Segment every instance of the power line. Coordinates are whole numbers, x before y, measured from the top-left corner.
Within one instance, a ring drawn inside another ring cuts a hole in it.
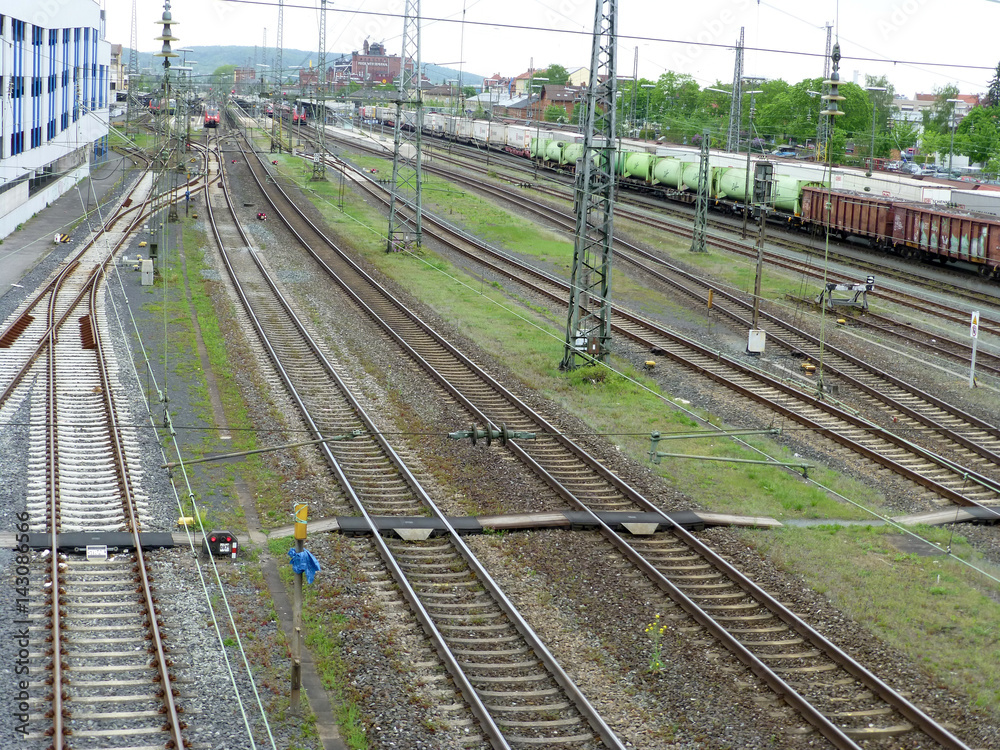
[[[591,30],[556,29],[528,25],[486,21],[463,20],[459,18],[425,17],[421,20],[425,22],[461,24],[519,31],[533,31],[591,37]],[[906,65],[991,71],[995,71],[995,66],[986,66],[955,63],[943,63],[897,59],[885,57],[842,56],[842,59],[863,62],[873,62],[897,65]],[[671,44],[728,50],[733,50],[733,45],[728,44],[623,34],[617,34],[615,39]],[[403,13],[397,13],[330,7],[327,12],[401,19],[405,17]],[[825,56],[821,53],[758,47],[744,47],[745,51],[821,58]],[[220,0],[227,3],[273,7],[278,5],[278,0]],[[316,6],[287,3],[283,3],[285,8],[294,8],[314,11]]]

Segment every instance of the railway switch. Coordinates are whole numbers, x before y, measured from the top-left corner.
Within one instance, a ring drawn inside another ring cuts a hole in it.
[[[205,553],[214,557],[222,557],[229,556],[234,560],[236,559],[238,550],[238,541],[235,535],[230,532],[222,531],[211,531],[203,540],[203,549]]]

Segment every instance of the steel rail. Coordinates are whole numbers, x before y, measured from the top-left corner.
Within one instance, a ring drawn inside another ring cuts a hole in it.
[[[149,575],[140,536],[140,523],[134,495],[134,490],[117,415],[113,387],[106,363],[111,354],[106,354],[104,345],[97,322],[98,294],[101,279],[99,274],[93,278],[90,287],[90,310],[98,368],[102,386],[105,412],[108,423],[115,465],[119,476],[119,487],[125,509],[128,529],[132,536],[140,579],[141,593],[148,618],[157,669],[160,676],[160,686],[173,747],[182,750],[185,746],[181,731],[183,727],[174,698],[168,658],[165,651]]]
[[[878,694],[883,700],[945,747],[967,749],[965,744],[798,617],[686,530],[673,523],[660,509],[581,450],[580,454],[599,473],[609,475],[615,486],[621,489],[645,510],[659,513],[685,543],[714,564],[751,596],[805,638],[829,655],[855,678]],[[594,519],[602,528],[602,532],[621,549],[628,548],[628,557],[635,562],[686,611],[718,635],[721,641],[773,689],[801,711],[802,715],[838,747],[858,748],[856,743],[818,711],[686,595],[653,567],[618,534],[605,525],[595,514]],[[527,464],[534,467],[551,486],[559,482],[522,450],[515,440],[507,446]],[[559,432],[539,417],[543,430]],[[591,510],[574,498],[573,503],[582,510]],[[562,487],[562,497],[572,497],[572,493]],[[560,435],[564,443],[572,442]]]
[[[796,693],[753,654],[726,632],[725,636],[719,636],[724,643],[738,653],[739,657],[776,690],[780,694],[792,697]],[[857,744],[835,725],[799,696],[798,702],[793,698],[790,702],[798,704],[804,717],[814,725],[839,748],[858,748]],[[686,600],[692,611],[701,612],[700,617],[712,622],[711,617],[706,614],[660,574],[657,572],[655,577],[668,588],[674,591],[682,602]],[[528,456],[524,455],[515,441],[508,444],[512,451],[516,452],[530,465],[538,466]],[[897,698],[902,699],[889,689],[883,694],[888,696],[887,702],[895,707],[894,702],[898,703]],[[956,738],[955,743],[946,746],[960,748],[965,747]],[[656,509],[651,503],[643,500],[643,508]],[[730,571],[731,566],[722,561],[721,569]],[[551,484],[559,482],[549,474],[547,481]],[[615,533],[606,528],[607,532],[624,543]],[[618,486],[626,486],[622,481],[615,478]],[[568,490],[564,489],[562,496],[571,496]],[[908,710],[905,704],[899,704],[903,710]],[[633,491],[635,498],[642,497]],[[929,722],[933,723],[932,719],[926,717]],[[586,507],[576,503],[577,507]],[[383,328],[388,325],[383,323]],[[552,431],[556,431],[549,426]]]
[[[460,666],[437,628],[379,533],[376,525],[330,447],[325,443],[320,443],[318,447],[352,505],[363,517],[371,532],[380,556],[424,631],[430,639],[467,703],[494,750],[511,750],[509,746]],[[223,259],[242,304],[290,397],[296,405],[311,434],[318,439],[324,437],[321,428],[315,422],[307,405],[273,347],[230,263],[216,225],[214,214],[209,202],[208,212],[216,240],[222,252]]]
[[[531,628],[478,561],[421,485],[413,478],[414,487],[421,499],[445,525],[453,543],[474,573],[492,595],[495,601],[529,646],[545,665],[551,675],[573,702],[580,713],[609,748],[624,748],[613,732],[554,658]],[[331,452],[327,450],[328,460],[333,460],[342,485],[349,489],[352,502],[366,520],[375,537],[380,554],[421,624],[431,638],[477,718],[491,728],[486,732],[496,747],[508,747],[507,742],[499,728],[493,735],[494,724],[491,716],[428,613],[376,529],[373,521]],[[258,185],[290,230],[317,260],[321,261],[308,241],[285,218],[279,206],[273,201],[256,172],[251,170]],[[275,184],[275,188],[317,235],[321,240],[329,244],[329,240],[297,208],[280,187]],[[379,317],[352,291],[350,295],[378,321]],[[348,392],[348,396],[360,414],[364,414],[363,409]],[[365,420],[373,431],[375,427],[366,416]],[[396,461],[400,460],[389,448]]]
[[[695,369],[711,379],[734,390],[738,393],[822,434],[949,500],[963,506],[981,506],[977,502],[829,428],[821,425],[793,410],[776,403],[769,397],[737,383],[717,372],[697,366],[686,356],[675,353],[663,347],[664,341],[684,347],[760,383],[761,387],[772,388],[868,433],[874,428],[872,424],[845,411],[824,400],[818,399],[783,381],[746,365],[717,351],[713,351],[690,339],[626,311],[612,304],[613,315],[620,321],[611,323],[613,330],[648,349],[658,351],[686,367]],[[561,305],[565,305],[568,298],[568,286],[565,281],[540,271],[511,257],[499,253],[430,215],[425,213],[424,222],[464,241],[476,244],[473,252],[452,242],[453,249],[495,272],[517,283],[526,284],[526,276],[554,286],[554,290],[532,285],[534,291]],[[876,427],[880,438],[911,453],[918,453],[926,460],[941,466],[950,472],[976,478],[988,485],[994,485],[992,481],[974,471],[963,468],[959,471],[954,465],[894,434]],[[512,270],[479,255],[483,250],[517,267]],[[359,185],[375,195],[373,183],[362,175]],[[662,337],[663,341],[648,338],[650,334]]]
[[[965,748],[964,744],[945,730],[937,725],[932,719],[921,712],[896,693],[872,676],[865,677],[866,671],[854,662],[858,670],[859,679],[872,679],[877,687],[879,692],[888,703],[905,715],[912,716],[919,726],[925,724],[932,727],[928,733],[948,747]],[[832,739],[838,747],[858,747],[855,743],[841,732],[820,714],[817,719],[822,727],[821,731],[832,731]],[[842,657],[851,659],[841,652],[835,650],[831,652],[837,661]],[[716,556],[723,569],[732,569],[732,566]],[[517,449],[517,443],[507,443],[513,449]],[[745,581],[753,588],[754,584],[743,577]],[[795,616],[789,612],[786,614],[796,620]],[[748,655],[754,658],[752,654]]]
[[[622,201],[636,207],[632,209],[621,206],[616,206],[616,213],[620,216],[657,229],[675,232],[688,238],[692,230],[689,225],[661,217],[653,218],[637,212],[638,207],[661,212],[665,207],[672,212],[677,213],[669,204],[648,205],[622,193]],[[929,304],[934,304],[944,319],[960,324],[969,322],[968,312],[939,302],[930,302],[897,289],[889,290],[882,286],[872,293],[877,297],[896,302],[906,298],[910,301],[900,303],[923,309]],[[808,269],[777,253],[765,250],[765,258],[770,264],[819,279],[825,278],[821,271]],[[755,257],[757,251],[738,240],[717,236],[708,239],[713,246],[748,257]],[[772,236],[771,244],[782,244],[796,252],[816,255],[816,251],[806,244],[789,239],[777,240]],[[994,306],[1000,303],[995,297],[984,298],[961,287],[955,287],[954,292],[968,297],[971,303],[986,303]],[[980,323],[981,331],[1000,336],[1000,322],[982,315]],[[488,170],[470,165],[450,156],[439,154],[434,158],[488,175]],[[522,185],[564,201],[568,197],[555,190],[541,187],[536,184]],[[834,254],[833,259],[848,265],[857,264],[861,260],[849,255]],[[372,146],[351,141],[358,148],[385,156],[383,151]],[[851,278],[834,272],[828,272],[828,281],[851,281]],[[710,222],[724,231],[733,231],[733,227],[717,218]],[[519,161],[508,166],[530,173]],[[916,283],[928,284],[927,280],[917,276]],[[904,277],[900,280],[913,283],[913,279]],[[433,169],[433,165],[429,164],[427,169]],[[479,149],[471,149],[478,154]],[[558,171],[554,174],[564,174]]]
[[[446,179],[466,185],[477,191],[499,196],[567,231],[574,231],[575,227],[570,217],[562,210],[529,198],[521,192],[499,185],[490,184],[474,180],[465,175],[440,169],[428,164],[425,169]],[[693,291],[658,272],[656,268],[644,264],[629,256],[629,252],[658,266],[662,266],[694,283],[712,289],[715,295],[724,297],[733,303],[748,309],[750,304],[664,259],[657,255],[620,238],[616,238],[615,243],[620,249],[617,256],[693,297]],[[957,353],[928,343],[913,341],[921,346],[958,361],[968,363],[972,347],[968,344],[941,334],[934,335],[963,350]],[[735,240],[724,238],[714,238],[713,243],[730,251],[751,257],[755,256],[755,251]],[[797,335],[818,340],[814,337],[762,309],[761,316]],[[807,269],[786,260],[781,256],[775,256],[771,262],[797,272],[808,273]],[[826,343],[826,352],[836,354],[858,366],[870,368],[841,350]],[[939,303],[934,303],[943,309],[953,311],[947,318],[953,322],[962,323],[968,322],[968,316],[960,315],[961,311]],[[657,221],[637,214],[618,211],[623,215],[651,226],[657,226]],[[855,319],[862,325],[869,326],[865,318],[869,317],[880,319],[887,323],[892,322],[874,313],[866,312],[866,317]],[[979,362],[981,369],[1000,374],[1000,369],[985,362]],[[1000,361],[1000,357],[986,352],[980,352],[980,358]],[[784,348],[795,351],[796,347],[779,339]],[[939,402],[935,397],[925,394],[920,397]],[[978,419],[986,429],[998,430]],[[888,299],[893,298],[882,290],[881,297]],[[744,319],[731,316],[736,322],[745,323]],[[970,421],[978,420],[970,415],[962,415]],[[880,373],[879,377],[892,378],[888,373]],[[893,335],[906,338],[898,332],[888,331]],[[831,281],[847,279],[834,276]],[[895,384],[902,388],[897,378]],[[1000,327],[995,333],[1000,334]]]

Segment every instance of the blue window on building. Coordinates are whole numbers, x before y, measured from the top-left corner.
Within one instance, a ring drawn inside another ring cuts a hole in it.
[[[83,29],[83,49],[82,90],[82,102],[85,107],[90,95],[90,78],[88,74],[90,67],[90,27]]]
[[[96,109],[98,99],[97,95],[98,87],[97,64],[98,52],[98,34],[97,29],[92,29],[91,72],[91,97],[90,101],[91,110]]]
[[[24,151],[23,101],[24,97],[24,50],[25,22],[12,19],[11,35],[13,44],[12,77],[11,85],[12,117],[11,155],[16,155]]]
[[[80,70],[80,50],[81,28],[74,28],[74,56],[73,77],[74,91],[72,96],[73,100],[73,109],[72,118],[73,122],[78,121],[80,114],[79,110],[80,104],[75,88],[79,82]]]
[[[62,58],[63,62],[62,83],[62,110],[60,129],[65,130],[69,124],[69,95],[70,89],[69,66],[70,57],[69,50],[70,35],[71,29],[65,27],[62,32]]]
[[[56,56],[58,37],[58,30],[51,29],[48,35],[48,56],[49,60],[48,71],[48,105],[47,112],[48,116],[46,140],[50,140],[55,136],[56,126],[57,103],[56,96],[57,83],[56,64]]]

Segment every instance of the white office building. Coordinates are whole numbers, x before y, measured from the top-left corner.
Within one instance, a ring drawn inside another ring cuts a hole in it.
[[[110,45],[105,39],[104,12],[95,0],[0,0],[0,215],[0,239],[6,235],[88,175],[92,164],[107,159]]]

